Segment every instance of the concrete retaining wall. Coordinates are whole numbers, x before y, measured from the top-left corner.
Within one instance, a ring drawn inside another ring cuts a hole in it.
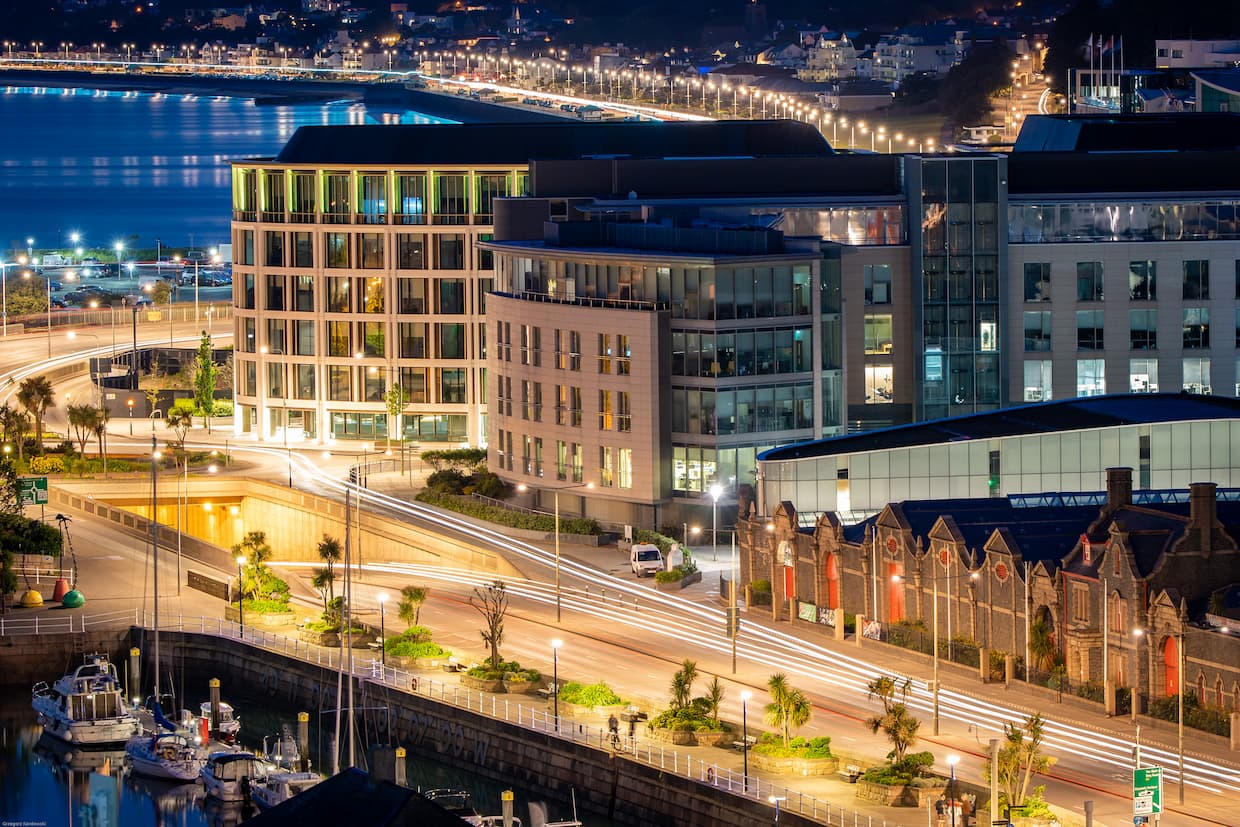
[[[0,681],[6,686],[17,687],[6,694],[23,692],[39,681],[51,682],[66,674],[70,666],[80,665],[83,654],[104,653],[109,655],[123,677],[129,644],[129,630],[121,629],[70,634],[6,635],[0,638],[0,661],[3,665],[3,673]]]
[[[365,733],[390,727],[389,741],[439,763],[463,769],[503,783],[518,784],[538,795],[565,800],[573,790],[581,810],[613,818],[618,824],[721,827],[769,822],[773,812],[767,804],[725,794],[713,787],[619,757],[608,751],[562,740],[428,698],[383,688],[361,695],[361,680],[354,690],[367,700],[362,705],[387,704],[391,716],[371,715]],[[228,674],[232,680],[246,679],[258,695],[308,711],[334,707],[336,672],[221,638],[187,633],[161,634],[164,656],[184,670],[186,685],[204,685],[209,678]],[[787,811],[780,813],[781,824],[806,827],[814,822]],[[149,657],[149,646],[143,646],[144,657]]]

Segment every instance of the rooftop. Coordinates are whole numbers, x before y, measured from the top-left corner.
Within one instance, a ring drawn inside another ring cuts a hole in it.
[[[1233,151],[1240,148],[1240,115],[1228,113],[1165,113],[1133,115],[1037,115],[1026,118],[1013,148],[1013,156],[1023,153],[1054,152],[1103,153],[1216,151]]]
[[[532,159],[623,158],[645,159],[692,158],[816,157],[835,154],[824,137],[810,125],[789,120],[650,123],[646,122],[594,123],[567,121],[550,123],[304,126],[298,129],[274,160],[278,163],[296,164],[387,165],[524,165]]]
[[[1221,419],[1240,417],[1240,400],[1218,396],[1164,393],[1157,394],[1115,395],[1075,398],[1008,408],[997,411],[934,420],[801,443],[770,450],[760,455],[759,460],[765,462],[788,461],[908,447],[934,445],[973,440],[1083,430],[1126,425]]]

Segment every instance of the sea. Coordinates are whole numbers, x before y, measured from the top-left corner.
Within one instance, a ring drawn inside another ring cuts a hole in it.
[[[300,126],[384,123],[423,124],[452,122],[426,114],[387,106],[377,108],[352,100],[271,105],[240,97],[33,86],[0,86],[0,257],[11,251],[70,249],[76,233],[83,248],[110,250],[118,240],[129,249],[154,249],[158,244],[179,248],[204,248],[229,241],[231,176],[230,161],[274,156]]]

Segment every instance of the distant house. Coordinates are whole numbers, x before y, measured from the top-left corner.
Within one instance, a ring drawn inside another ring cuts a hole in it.
[[[1191,39],[1175,40],[1155,39],[1155,68],[1187,68],[1191,69],[1232,68],[1240,66],[1240,40],[1233,39],[1223,40],[1195,40]]]
[[[875,48],[872,78],[895,86],[909,75],[921,72],[943,75],[962,60],[967,50],[963,31],[953,24],[937,24],[929,26],[915,26],[905,28],[881,38]]]
[[[857,73],[857,61],[858,53],[847,34],[840,32],[822,34],[808,50],[805,65],[797,70],[797,75],[800,80],[807,82],[824,82],[855,77]]]

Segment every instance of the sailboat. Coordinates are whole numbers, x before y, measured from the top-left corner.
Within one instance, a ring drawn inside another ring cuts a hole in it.
[[[151,733],[134,735],[126,744],[126,757],[134,773],[150,777],[185,782],[197,780],[205,764],[207,756],[198,736],[177,726],[164,715],[161,704],[160,677],[159,594],[157,499],[157,464],[158,457],[156,438],[152,435],[151,481],[151,543],[153,567],[154,615],[154,657],[155,671],[153,699],[151,705]]]

